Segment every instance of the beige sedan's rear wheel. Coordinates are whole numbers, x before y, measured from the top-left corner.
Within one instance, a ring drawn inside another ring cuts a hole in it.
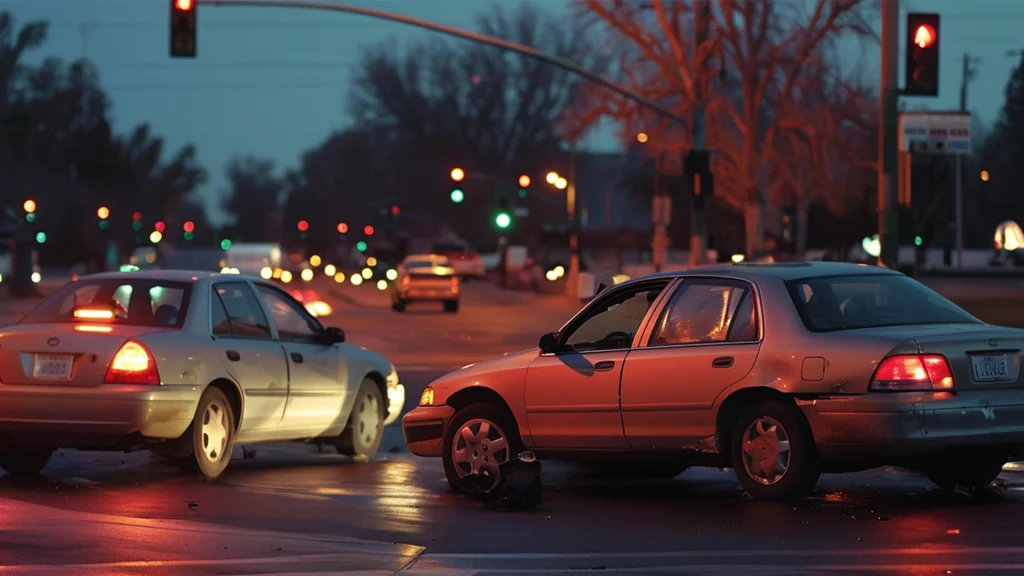
[[[205,478],[212,480],[218,478],[228,465],[232,454],[234,443],[236,416],[226,395],[218,388],[208,387],[199,402],[190,431],[192,438],[192,456],[183,460],[183,467],[188,470],[194,470],[202,473]]]
[[[0,451],[0,468],[12,477],[29,477],[38,475],[46,466],[49,462],[53,453],[53,449],[32,449],[23,448]]]
[[[377,453],[382,442],[386,408],[383,395],[379,387],[373,380],[364,379],[360,386],[347,426],[338,440],[338,450],[340,454],[366,459],[372,458]]]
[[[812,490],[821,474],[821,464],[809,426],[794,406],[780,401],[761,401],[744,411],[736,422],[732,435],[731,450],[733,467],[738,480],[744,489],[752,498],[760,500],[784,500],[802,497]]]

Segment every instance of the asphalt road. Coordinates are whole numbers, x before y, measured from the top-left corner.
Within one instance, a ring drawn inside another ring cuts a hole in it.
[[[601,571],[623,574],[1024,574],[1024,472],[1005,471],[998,486],[980,497],[947,496],[931,488],[927,480],[892,469],[823,478],[812,497],[796,505],[752,502],[745,498],[730,472],[696,468],[671,481],[626,482],[598,478],[581,467],[544,463],[545,502],[533,512],[499,513],[448,492],[439,462],[412,457],[404,451],[399,428],[391,427],[379,458],[363,465],[307,445],[258,446],[252,459],[238,458],[216,484],[182,475],[148,454],[59,453],[42,479],[18,483],[0,475],[0,575],[283,574],[519,574]],[[326,323],[343,327],[353,343],[377,349],[395,360],[412,405],[428,381],[447,371],[482,358],[533,346],[541,333],[558,328],[574,308],[556,299],[501,293],[485,285],[470,285],[458,315],[417,307],[402,315],[391,312],[382,294],[328,285],[316,286],[336,311]]]

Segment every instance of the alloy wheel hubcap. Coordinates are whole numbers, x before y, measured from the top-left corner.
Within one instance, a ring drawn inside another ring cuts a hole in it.
[[[769,486],[774,485],[783,479],[788,471],[791,461],[790,440],[783,426],[773,418],[764,416],[751,423],[744,432],[742,449],[743,455],[743,465],[747,475],[762,485]]]
[[[227,423],[226,408],[220,402],[213,402],[207,406],[203,419],[202,430],[202,441],[204,454],[209,462],[215,463],[225,456],[230,433]]]
[[[463,424],[454,438],[452,448],[452,459],[459,478],[476,474],[493,477],[495,486],[500,478],[500,465],[509,461],[510,454],[507,437],[498,425],[486,419],[473,419]]]
[[[367,394],[361,400],[358,407],[357,430],[357,435],[366,446],[372,445],[376,439],[380,427],[381,419],[380,406],[376,397],[371,394]]]

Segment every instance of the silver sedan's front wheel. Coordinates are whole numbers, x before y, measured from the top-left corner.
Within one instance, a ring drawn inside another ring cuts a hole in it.
[[[360,386],[346,427],[338,441],[338,449],[339,453],[364,459],[372,458],[378,451],[382,441],[386,409],[384,397],[378,385],[370,379],[365,379]]]

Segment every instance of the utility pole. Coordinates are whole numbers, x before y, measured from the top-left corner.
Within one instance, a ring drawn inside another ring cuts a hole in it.
[[[963,192],[964,183],[963,154],[956,154],[955,185],[955,215],[957,268],[963,268],[964,234],[964,215]],[[968,53],[964,53],[963,58],[962,80],[960,94],[960,112],[967,112],[967,101],[968,85],[975,78],[976,70],[972,65],[972,58]]]
[[[898,265],[899,251],[899,225],[896,189],[897,185],[897,114],[899,90],[898,85],[898,26],[900,15],[900,0],[887,0],[881,3],[882,30],[881,37],[881,99],[882,112],[879,116],[879,137],[878,146],[879,160],[878,215],[879,238],[881,246],[879,264],[893,269]]]
[[[580,271],[578,225],[576,205],[576,172],[575,167],[576,145],[576,134],[573,134],[570,145],[568,184],[566,188],[566,206],[568,222],[569,251],[569,267],[566,278],[566,296],[571,299],[578,300],[579,296],[579,277]]]
[[[671,216],[671,197],[668,193],[663,180],[666,174],[665,159],[666,151],[659,151],[656,155],[654,161],[655,176],[654,183],[655,188],[652,200],[652,222],[653,226],[652,243],[652,261],[654,272],[661,272],[667,261],[667,252],[669,245],[667,229]]]
[[[704,80],[704,60],[700,60],[701,47],[707,41],[710,16],[710,0],[696,0],[698,8],[695,13],[695,35],[694,58],[699,67],[693,74],[696,92],[696,104],[694,114],[693,150],[699,155],[706,150],[706,128],[703,84]],[[706,212],[706,199],[701,192],[701,180],[702,174],[698,172],[693,181],[693,194],[691,198],[691,223],[690,266],[697,266],[704,263],[707,249]],[[710,165],[706,167],[706,173],[710,175]]]

